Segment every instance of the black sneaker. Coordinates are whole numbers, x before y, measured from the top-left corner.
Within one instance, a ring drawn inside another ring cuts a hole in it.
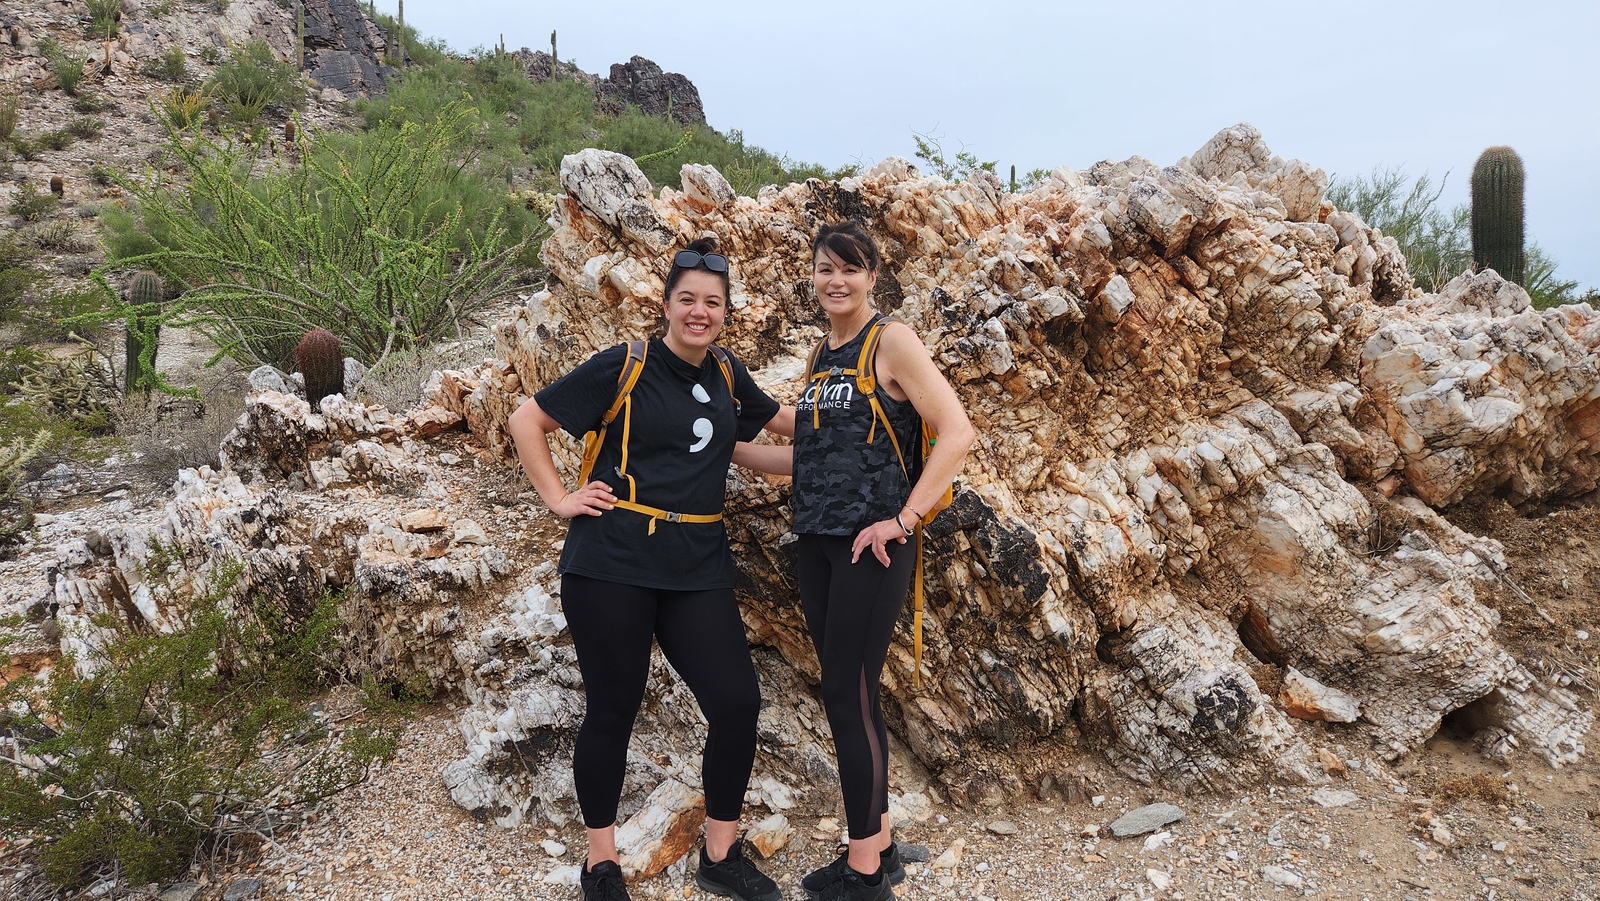
[[[808,874],[802,882],[802,888],[810,895],[815,895],[829,884],[840,879],[848,867],[847,852],[831,863]],[[897,843],[892,842],[888,848],[880,852],[881,869],[892,885],[898,885],[906,879],[906,873],[898,849]]]
[[[702,889],[717,895],[731,897],[739,901],[780,901],[781,894],[776,883],[760,871],[742,852],[743,837],[732,844],[723,861],[711,862],[702,846],[699,865],[695,877],[696,884]]]
[[[846,865],[843,872],[837,879],[823,887],[816,897],[818,901],[893,901],[894,897],[891,887],[891,880],[881,866],[876,875],[878,879],[877,885],[868,884],[866,878]]]
[[[607,860],[597,864],[591,869],[586,867],[580,871],[580,883],[583,901],[632,901],[625,887],[622,870],[617,862]]]

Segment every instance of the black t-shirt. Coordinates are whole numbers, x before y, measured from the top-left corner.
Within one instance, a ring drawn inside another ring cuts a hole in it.
[[[631,421],[627,427],[628,475],[632,477],[635,503],[684,514],[715,514],[723,510],[726,480],[735,441],[753,439],[779,410],[779,404],[763,393],[740,362],[731,358],[735,391],[743,407],[736,417],[727,382],[714,357],[709,354],[700,368],[679,359],[659,338],[650,340],[644,367],[630,395]],[[618,507],[599,516],[580,515],[571,520],[558,571],[629,585],[676,590],[704,590],[733,587],[733,566],[723,522],[689,523],[656,520],[655,534],[648,534],[651,517]],[[615,399],[627,347],[620,345],[601,351],[534,395],[539,407],[571,435],[580,439],[599,425],[600,419]],[[608,429],[590,479],[606,481],[619,499],[630,499],[629,480],[619,477],[625,417],[621,410]]]

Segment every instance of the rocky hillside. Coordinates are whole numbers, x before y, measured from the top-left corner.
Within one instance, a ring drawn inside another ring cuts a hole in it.
[[[897,636],[885,680],[894,733],[956,804],[1082,792],[1082,767],[1103,760],[1142,782],[1195,790],[1324,780],[1352,746],[1389,760],[1417,749],[1448,720],[1474,733],[1483,752],[1564,766],[1581,756],[1593,712],[1556,674],[1529,666],[1499,644],[1498,615],[1479,599],[1505,579],[1506,555],[1496,540],[1458,530],[1439,511],[1493,491],[1520,503],[1578,495],[1595,488],[1600,316],[1585,306],[1534,312],[1522,290],[1490,273],[1459,278],[1438,296],[1414,290],[1393,242],[1325,202],[1322,171],[1273,156],[1255,129],[1238,125],[1166,168],[1139,158],[1056,173],[1032,192],[1008,195],[986,174],[950,185],[896,159],[838,183],[815,181],[738,198],[714,169],[685,166],[683,191],[653,190],[627,158],[592,150],[568,158],[545,260],[553,281],[497,330],[498,356],[476,371],[440,373],[433,405],[401,415],[332,397],[314,411],[292,394],[257,392],[225,446],[221,470],[186,471],[163,507],[95,523],[57,521],[29,563],[6,567],[23,607],[59,604],[63,649],[78,648],[102,610],[160,627],[169,616],[146,571],[153,546],[177,550],[190,573],[237,558],[252,588],[286,598],[340,586],[350,663],[389,680],[419,676],[462,705],[456,718],[466,752],[441,772],[457,804],[504,826],[573,817],[569,754],[583,699],[551,566],[561,532],[511,469],[503,420],[527,393],[599,348],[649,331],[669,250],[709,230],[737,262],[731,346],[774,395],[789,396],[821,320],[805,291],[807,237],[821,219],[862,217],[887,249],[877,302],[915,326],[956,385],[981,434],[953,507],[930,528],[928,642],[923,689],[910,688],[910,634]],[[783,485],[735,471],[729,501],[746,617],[767,697],[752,803],[776,815],[828,813],[834,777],[824,719],[807,686],[817,675],[792,593]],[[630,755],[623,836],[628,868],[652,873],[680,858],[698,805],[696,767],[702,726],[682,684],[659,662]]]

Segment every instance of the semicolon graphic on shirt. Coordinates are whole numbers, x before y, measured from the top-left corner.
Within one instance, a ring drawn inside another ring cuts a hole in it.
[[[690,453],[698,453],[708,445],[714,433],[713,423],[709,419],[703,417],[695,419],[691,427],[691,431],[699,440],[693,444],[688,449]],[[702,385],[695,384],[691,391],[692,396],[701,403],[710,404],[710,396]]]
[[[814,382],[806,388],[796,405],[797,411],[809,411],[815,408],[826,410],[836,409],[849,410],[855,395],[854,390],[855,385],[853,380],[845,380],[837,382]]]

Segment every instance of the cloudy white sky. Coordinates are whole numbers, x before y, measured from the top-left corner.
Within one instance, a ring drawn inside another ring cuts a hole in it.
[[[794,158],[834,166],[914,154],[913,131],[941,137],[947,151],[962,149],[1021,171],[1142,155],[1164,165],[1190,153],[1221,128],[1245,120],[1260,128],[1274,153],[1307,161],[1338,177],[1388,166],[1447,180],[1443,202],[1464,203],[1472,161],[1487,145],[1511,144],[1527,169],[1527,233],[1561,263],[1558,275],[1600,287],[1600,4],[1593,0],[1309,2],[1249,0],[1103,3],[923,0],[913,5],[829,0],[668,3],[621,0],[552,4],[491,0],[410,0],[407,23],[461,51],[497,43],[545,49],[555,28],[561,57],[598,74],[637,53],[690,78],[698,88],[711,126],[743,131],[748,141]],[[396,0],[378,0],[378,8],[393,13]]]

